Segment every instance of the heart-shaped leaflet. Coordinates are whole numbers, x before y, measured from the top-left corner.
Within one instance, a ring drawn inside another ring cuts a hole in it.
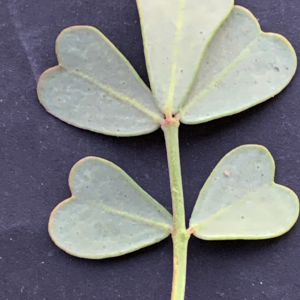
[[[190,227],[189,231],[199,238],[207,240],[261,239],[273,238],[281,235],[287,232],[295,223],[299,214],[299,203],[298,198],[294,192],[287,188],[274,182],[275,166],[273,158],[267,149],[261,146],[255,145],[246,145],[237,148],[225,156],[216,167],[213,171],[200,193],[190,220]]]
[[[201,123],[226,116],[232,115],[247,109],[273,97],[284,89],[291,80],[295,73],[297,65],[296,53],[290,43],[281,35],[262,32],[257,21],[250,11],[242,7],[235,6],[228,17],[214,36],[206,50],[194,82],[180,114],[180,120],[186,124],[192,124]]]
[[[44,72],[39,81],[37,90],[40,101],[49,113],[68,123],[81,128],[105,134],[120,136],[132,136],[144,134],[154,131],[160,126],[160,121],[163,117],[156,104],[150,91],[129,63],[117,49],[107,40],[105,36],[96,29],[88,26],[76,26],[65,29],[57,38],[56,49],[59,65]]]
[[[49,223],[49,233],[56,245],[68,253],[78,257],[93,259],[99,259],[118,256],[128,253],[158,242],[169,236],[172,230],[172,216],[163,207],[144,191],[122,170],[111,162],[95,157],[87,157],[75,164],[70,173],[69,183],[73,196],[59,204],[52,212]]]
[[[206,47],[213,35],[225,19],[229,14],[233,6],[233,0],[158,0],[137,0],[141,23],[146,61],[150,81],[153,92],[161,110],[166,114],[176,114],[184,102],[187,93],[192,83]]]

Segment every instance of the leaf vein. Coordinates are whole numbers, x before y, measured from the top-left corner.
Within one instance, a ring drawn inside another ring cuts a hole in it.
[[[242,205],[248,200],[250,195],[256,194],[261,190],[267,186],[269,184],[265,184],[255,191],[251,191],[247,193],[244,197],[232,204],[219,210],[215,213],[209,217],[201,221],[197,224],[193,226],[190,227],[193,228],[193,231],[197,231],[200,230],[208,224],[214,220],[218,217],[227,214],[225,213],[234,207],[241,205]]]
[[[121,216],[128,219],[135,221],[137,221],[144,224],[157,227],[166,231],[170,232],[172,231],[172,227],[166,223],[157,222],[152,220],[147,219],[139,216],[128,213],[124,211],[121,211],[117,209],[111,207],[104,204],[99,204],[100,207],[105,211],[112,214]]]
[[[159,122],[161,121],[161,117],[157,114],[156,114],[142,105],[135,99],[129,97],[120,92],[114,91],[112,87],[108,85],[105,85],[100,82],[99,82],[90,76],[81,72],[74,70],[69,70],[63,66],[61,65],[60,65],[65,71],[72,75],[79,77],[96,86],[107,93],[111,97],[115,98],[121,102],[124,102],[129,104],[134,107],[138,110],[144,113],[153,119],[154,121]]]
[[[179,50],[179,46],[178,46],[182,38],[183,18],[183,10],[186,0],[180,0],[179,7],[178,16],[178,20],[176,28],[175,39],[175,43],[172,55],[172,61],[174,62],[172,66],[170,82],[167,99],[165,107],[165,111],[167,112],[171,112],[173,108],[173,102],[175,86],[177,81],[176,74],[178,66],[178,60],[177,62]]]
[[[213,77],[212,81],[200,92],[192,98],[192,100],[182,109],[182,113],[189,110],[191,107],[197,103],[201,102],[200,100],[204,98],[212,89],[215,85],[216,84],[224,78],[234,66],[235,66],[242,60],[250,54],[250,50],[253,43],[257,41],[260,36],[259,34],[255,39],[250,42],[240,53],[230,64],[217,74]]]

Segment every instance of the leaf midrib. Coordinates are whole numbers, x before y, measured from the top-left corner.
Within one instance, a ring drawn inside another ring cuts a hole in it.
[[[213,221],[218,217],[225,215],[228,211],[234,207],[241,205],[242,205],[249,199],[249,195],[254,194],[252,195],[256,194],[263,189],[270,185],[275,184],[271,182],[272,183],[267,183],[261,186],[261,187],[254,191],[251,191],[243,195],[242,199],[241,199],[230,205],[219,210],[209,217],[199,222],[198,224],[191,226],[191,227],[195,233],[196,232],[207,226],[207,225]]]
[[[214,76],[212,80],[203,90],[193,97],[191,101],[186,105],[185,105],[181,111],[181,114],[183,114],[189,110],[195,105],[200,103],[207,94],[212,90],[215,85],[219,82],[228,74],[230,70],[251,53],[250,51],[251,47],[261,36],[261,31],[256,37],[256,38],[251,41],[236,57],[232,62],[228,64],[228,66]],[[192,88],[192,86],[190,90],[189,92],[191,92]]]
[[[161,121],[161,117],[157,114],[156,114],[142,105],[135,99],[128,97],[121,93],[114,90],[111,86],[103,84],[92,77],[82,72],[74,70],[70,70],[65,67],[61,65],[60,65],[65,71],[72,75],[79,77],[88,82],[96,86],[100,89],[104,91],[110,96],[118,100],[118,101],[127,103],[134,107],[138,110],[144,113],[153,119],[154,121],[159,123]]]
[[[183,8],[185,4],[186,0],[180,0],[179,5],[178,17],[178,21],[176,25],[175,40],[175,45],[172,54],[172,67],[170,81],[170,85],[168,91],[166,104],[164,109],[166,113],[172,113],[175,87],[177,80],[176,76],[178,67],[178,63],[179,45],[182,38],[183,18]],[[148,1],[152,1],[154,0],[150,0]]]
[[[165,231],[170,232],[172,231],[172,227],[166,223],[157,222],[152,220],[141,217],[137,215],[131,214],[124,211],[119,211],[121,210],[116,209],[104,204],[99,204],[98,202],[97,206],[101,209],[108,213],[121,216],[125,218],[125,219],[129,219],[133,221],[137,221],[139,222],[150,226],[159,228]]]

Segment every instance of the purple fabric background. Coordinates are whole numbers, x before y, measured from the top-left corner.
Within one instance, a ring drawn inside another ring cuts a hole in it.
[[[148,84],[138,15],[135,0],[0,0],[0,299],[7,300],[120,300],[170,300],[172,273],[172,244],[170,238],[159,244],[120,258],[97,261],[78,259],[67,255],[53,244],[47,233],[47,224],[50,213],[55,206],[70,195],[67,181],[69,172],[74,163],[85,156],[94,155],[110,160],[120,166],[148,192],[171,212],[171,207],[165,146],[161,130],[146,136],[131,138],[115,138],[97,134],[72,127],[49,115],[39,103],[36,94],[36,85],[41,72],[57,64],[54,48],[55,39],[62,29],[72,25],[92,25],[101,30],[129,60]],[[286,185],[300,195],[300,78],[298,73],[288,88],[272,100],[235,116],[196,126],[180,126],[180,140],[187,220],[190,215],[200,189],[216,164],[227,152],[243,144],[255,143],[265,145],[274,156],[277,167],[276,179],[278,183]],[[192,238],[189,247],[186,300],[259,300],[263,299],[282,300],[300,300],[300,225],[298,224],[284,237],[266,241],[206,242]],[[271,31],[283,34],[290,40],[299,54],[300,48],[300,9],[299,0],[237,0],[236,4],[249,8],[260,21],[264,31]]]

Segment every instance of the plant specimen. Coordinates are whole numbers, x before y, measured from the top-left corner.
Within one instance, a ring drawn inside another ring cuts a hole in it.
[[[150,133],[161,127],[164,132],[168,159],[173,210],[173,217],[157,202],[137,185],[125,172],[111,162],[95,157],[88,157],[76,163],[70,174],[69,183],[73,196],[62,202],[52,212],[49,223],[49,233],[57,246],[74,256],[92,259],[99,259],[122,255],[158,242],[171,234],[174,246],[174,272],[172,294],[172,300],[184,300],[186,273],[187,247],[191,233],[204,240],[246,239],[265,239],[282,235],[292,227],[298,218],[299,204],[297,196],[290,189],[274,183],[275,166],[272,157],[266,148],[258,145],[245,145],[234,150],[225,156],[213,171],[199,195],[190,222],[190,226],[186,230],[179,150],[178,132],[180,123],[197,124],[237,113],[273,97],[285,88],[295,74],[297,62],[296,55],[290,43],[280,35],[262,32],[257,21],[247,9],[233,5],[233,0],[137,0],[141,20],[145,54],[152,93],[142,81],[126,59],[96,28],[85,26],[77,26],[66,29],[58,36],[56,47],[59,65],[46,71],[39,80],[38,95],[42,104],[51,114],[72,125],[92,131],[115,136],[135,136]]]

